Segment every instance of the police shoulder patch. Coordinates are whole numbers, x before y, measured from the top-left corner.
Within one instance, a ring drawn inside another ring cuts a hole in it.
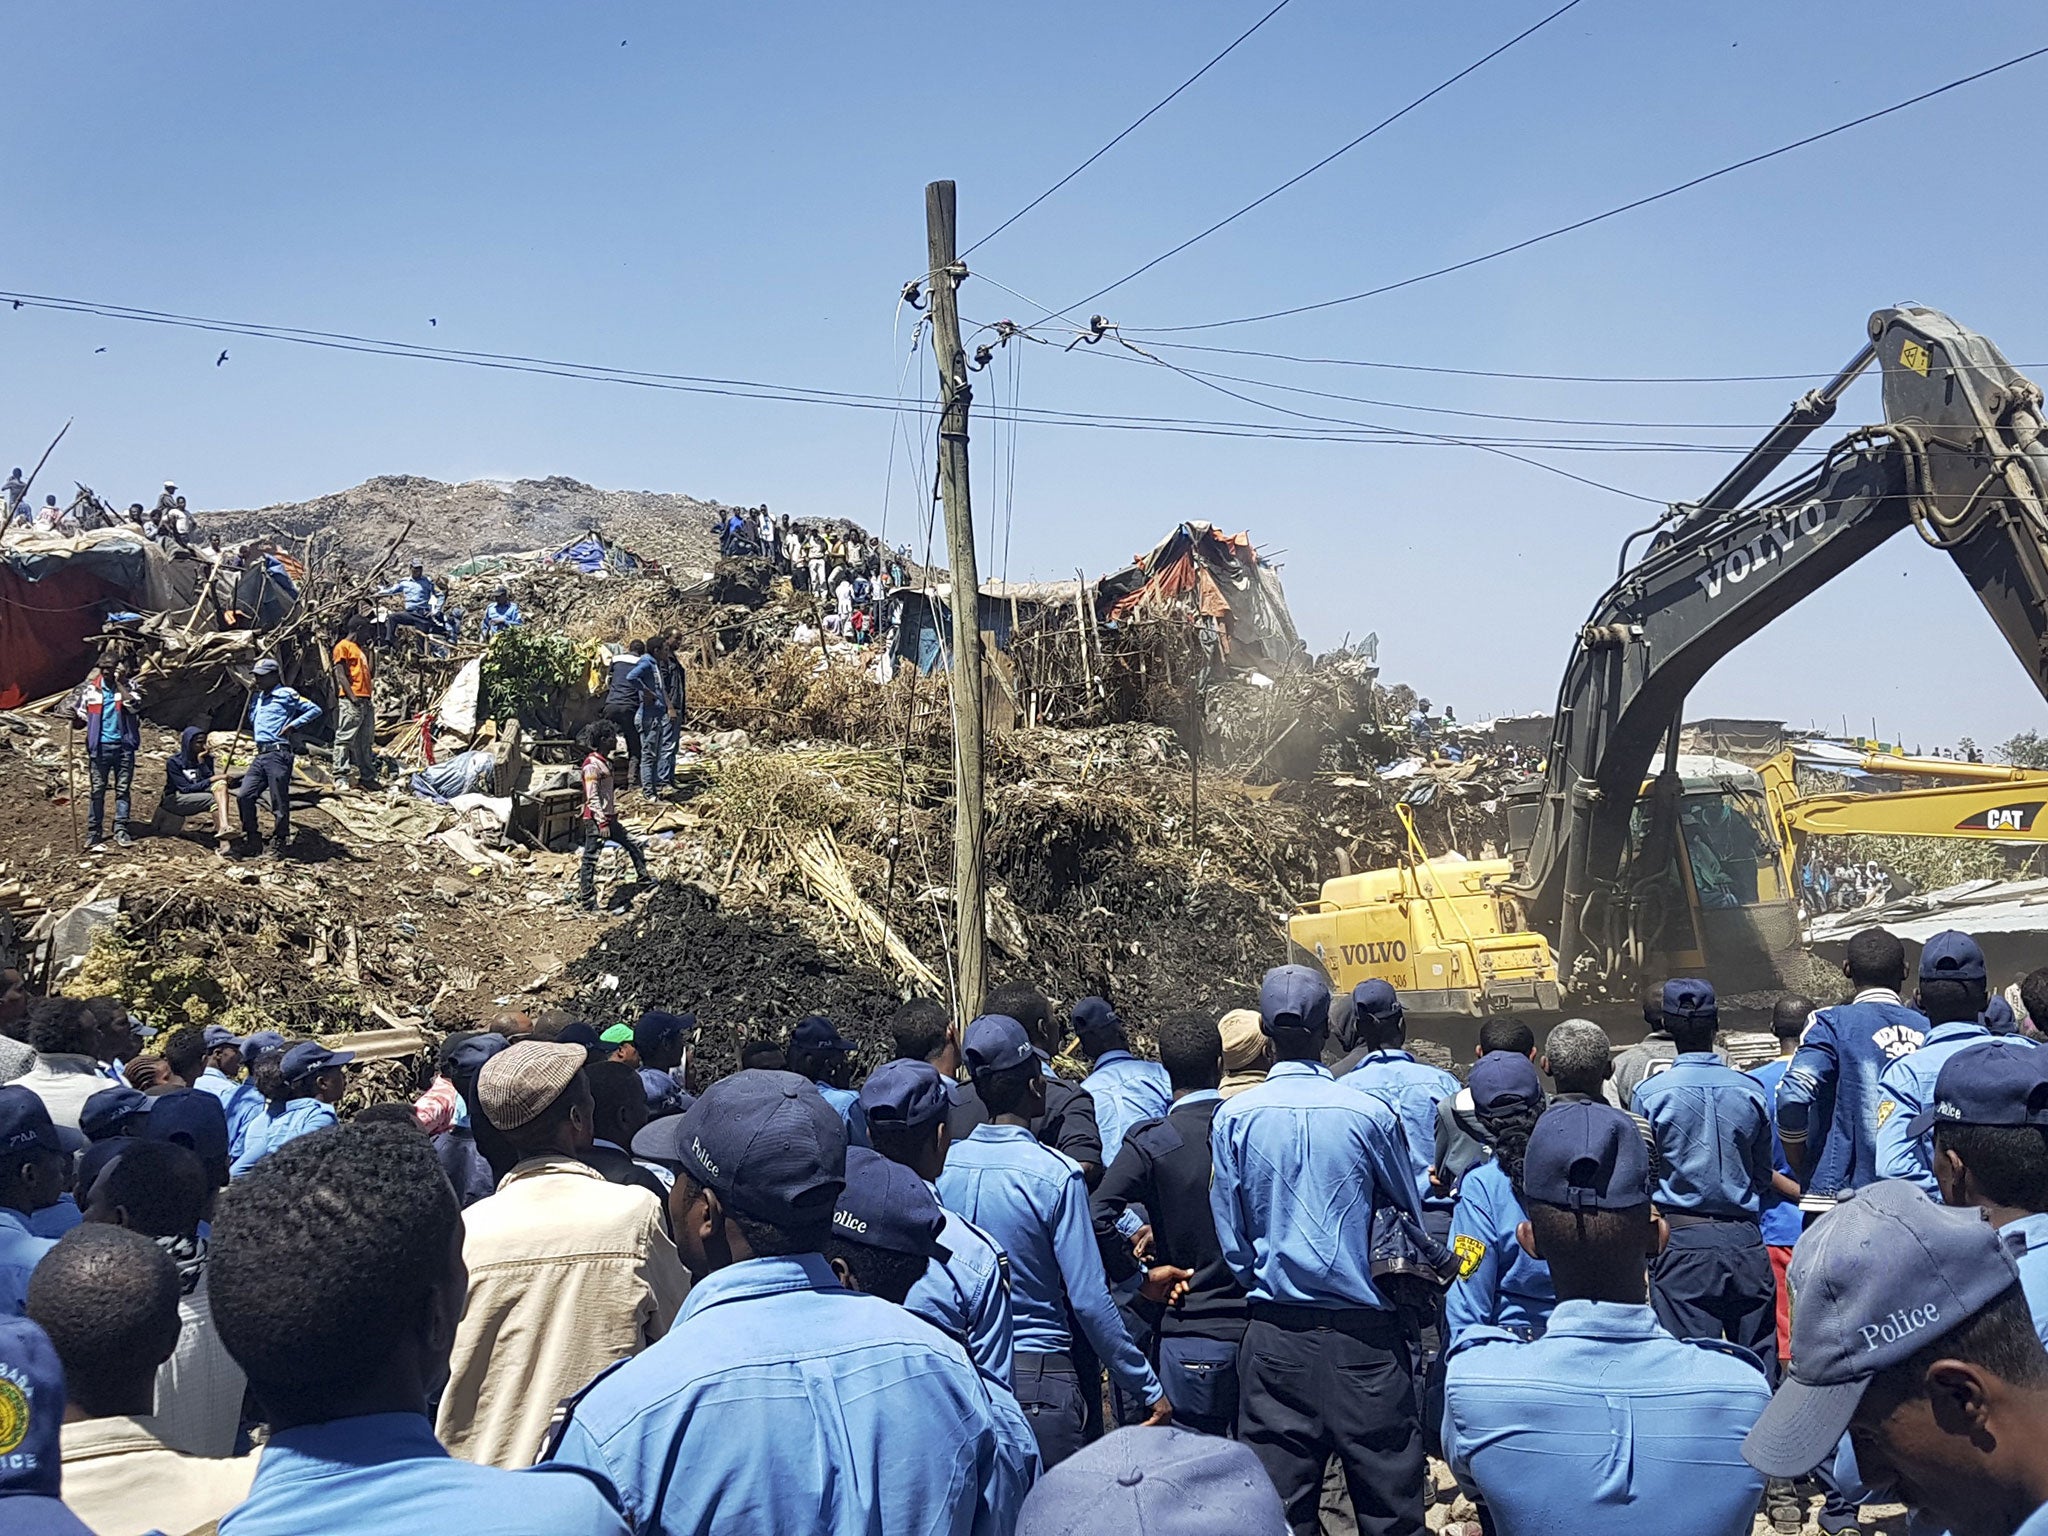
[[[1458,1262],[1458,1279],[1468,1279],[1474,1274],[1484,1258],[1487,1246],[1478,1238],[1469,1234],[1458,1234],[1453,1238],[1452,1247]]]
[[[1877,1111],[1876,1123],[1878,1127],[1882,1128],[1898,1107],[1895,1101],[1887,1099],[1880,1102]]]

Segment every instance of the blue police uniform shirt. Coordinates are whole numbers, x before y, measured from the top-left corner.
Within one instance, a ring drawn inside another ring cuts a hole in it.
[[[1794,1247],[1803,1229],[1803,1217],[1796,1200],[1781,1196],[1773,1189],[1765,1194],[1762,1204],[1760,1229],[1764,1241],[1768,1246]],[[1748,1073],[1764,1087],[1772,1116],[1772,1154],[1774,1171],[1789,1177],[1796,1177],[1785,1156],[1775,1121],[1776,1093],[1789,1065],[1789,1058],[1781,1058],[1762,1064]]]
[[[1338,1081],[1346,1086],[1373,1093],[1385,1100],[1401,1119],[1419,1196],[1426,1208],[1450,1209],[1453,1201],[1434,1192],[1429,1176],[1439,1104],[1458,1095],[1461,1085],[1453,1073],[1419,1062],[1406,1050],[1385,1049],[1367,1053]]]
[[[1465,1175],[1452,1216],[1449,1243],[1460,1267],[1445,1295],[1445,1314],[1451,1343],[1477,1328],[1496,1327],[1524,1339],[1540,1336],[1557,1301],[1547,1262],[1530,1257],[1517,1241],[1516,1228],[1527,1216],[1506,1172],[1491,1158]]]
[[[1992,1037],[1991,1031],[1978,1021],[1948,1022],[1930,1029],[1917,1050],[1890,1063],[1880,1075],[1875,1152],[1878,1177],[1913,1181],[1938,1202],[1939,1190],[1933,1175],[1931,1137],[1913,1137],[1909,1128],[1916,1115],[1933,1104],[1937,1079],[1942,1066],[1957,1053]],[[2024,1036],[2003,1037],[2033,1045]]]
[[[290,730],[317,720],[322,712],[319,706],[289,687],[277,686],[266,693],[253,695],[249,710],[249,725],[253,739],[260,747],[278,741]]]
[[[231,1162],[240,1155],[249,1122],[266,1109],[265,1101],[251,1082],[231,1079],[216,1068],[208,1067],[201,1074],[195,1086],[215,1096],[221,1103],[227,1124]]]
[[[315,1098],[308,1097],[288,1101],[281,1109],[266,1103],[245,1127],[242,1150],[231,1162],[230,1176],[239,1176],[263,1156],[295,1138],[337,1123],[334,1108]]]
[[[628,1527],[596,1480],[569,1469],[547,1467],[510,1471],[451,1458],[434,1435],[431,1421],[418,1414],[385,1412],[278,1431],[263,1449],[247,1499],[219,1521],[221,1536],[389,1536],[395,1518],[424,1528],[458,1530],[465,1536],[521,1536],[546,1530],[552,1536],[625,1536]]]
[[[1999,1229],[1999,1239],[2015,1259],[2019,1272],[2020,1282],[2038,1335],[2048,1344],[2048,1213],[2033,1213],[2014,1220]]]
[[[433,583],[424,577],[416,578],[408,576],[389,586],[381,589],[379,595],[399,595],[406,612],[423,615],[430,613],[438,590]]]
[[[1727,1066],[1712,1052],[1680,1053],[1667,1071],[1645,1080],[1634,1092],[1633,1111],[1650,1120],[1663,1166],[1654,1197],[1661,1208],[1713,1216],[1760,1216],[1763,1194],[1771,1188],[1772,1150],[1770,1101],[1760,1082]]]
[[[860,1104],[858,1091],[817,1083],[818,1091],[839,1114],[845,1124],[850,1146],[870,1147],[866,1116]]]
[[[481,624],[482,633],[487,637],[512,627],[519,627],[522,623],[521,610],[516,602],[500,603],[494,600],[485,608]]]
[[[1781,1134],[1805,1136],[1808,1179],[1803,1208],[1825,1209],[1843,1192],[1878,1180],[1875,1143],[1881,1098],[1879,1078],[1889,1063],[1916,1050],[1930,1027],[1924,1015],[1903,1005],[1895,992],[1874,987],[1860,992],[1851,1003],[1819,1011],[1808,1025],[1777,1092],[1777,1116]]]
[[[1763,1375],[1745,1351],[1716,1341],[1679,1341],[1661,1329],[1650,1306],[1567,1299],[1556,1304],[1543,1338],[1526,1343],[1501,1330],[1475,1330],[1448,1350],[1443,1435],[1446,1458],[1458,1482],[1485,1497],[1500,1536],[1636,1536],[1646,1529],[1692,1536],[1748,1536],[1765,1480],[1741,1457],[1742,1442],[1771,1397]]]
[[[718,1536],[775,1532],[906,1532],[993,1536],[1009,1531],[1038,1466],[1034,1447],[1003,1428],[991,1387],[956,1345],[899,1306],[845,1289],[821,1255],[747,1260],[698,1279],[667,1336],[597,1380],[575,1407],[552,1461],[591,1469],[613,1484],[636,1531]]]
[[[904,1306],[962,1344],[977,1367],[1007,1388],[1013,1381],[1014,1327],[1006,1258],[995,1240],[955,1212],[943,1210],[944,1222],[938,1240],[950,1255],[943,1260],[933,1259],[905,1298]],[[938,1186],[927,1184],[937,1199]]]
[[[1062,1354],[1070,1350],[1069,1311],[1118,1386],[1150,1405],[1162,1395],[1155,1372],[1135,1344],[1113,1303],[1091,1220],[1088,1193],[1079,1163],[1040,1143],[1027,1127],[988,1122],[951,1147],[938,1186],[941,1204],[985,1230],[1009,1259],[1014,1349],[1023,1352]]]
[[[29,1230],[36,1236],[55,1239],[82,1223],[82,1214],[72,1193],[67,1191],[60,1196],[57,1202],[32,1213],[28,1218]]]
[[[1376,1096],[1341,1086],[1319,1062],[1281,1061],[1263,1082],[1226,1101],[1212,1123],[1211,1207],[1224,1260],[1252,1300],[1334,1309],[1386,1309],[1388,1304],[1371,1279],[1371,1228],[1376,1207],[1389,1204],[1423,1220],[1404,1131],[1392,1109]]]
[[[29,1218],[11,1207],[0,1207],[0,1316],[16,1317],[24,1315],[29,1276],[45,1254],[56,1245],[56,1239],[36,1235],[30,1227]]]
[[[1140,1122],[1165,1116],[1173,1102],[1170,1076],[1162,1064],[1140,1059],[1127,1050],[1117,1049],[1099,1056],[1080,1086],[1093,1096],[1102,1143],[1104,1168],[1113,1162],[1127,1132]]]

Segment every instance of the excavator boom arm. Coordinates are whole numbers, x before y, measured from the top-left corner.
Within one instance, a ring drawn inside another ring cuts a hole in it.
[[[1575,967],[1588,959],[1589,914],[1596,903],[1622,898],[1631,817],[1657,749],[1693,687],[1727,653],[1908,526],[1951,555],[2044,695],[2048,696],[2048,450],[2043,441],[2040,389],[2010,366],[1992,344],[1930,309],[1895,308],[1871,316],[1869,345],[1829,384],[1802,399],[1778,428],[1699,504],[1675,507],[1641,558],[1602,596],[1580,632],[1562,684],[1533,834],[1514,887],[1536,925],[1557,934],[1560,979],[1570,988]],[[1747,499],[1832,414],[1836,397],[1873,360],[1884,369],[1885,424],[1844,436],[1808,474],[1757,502]]]

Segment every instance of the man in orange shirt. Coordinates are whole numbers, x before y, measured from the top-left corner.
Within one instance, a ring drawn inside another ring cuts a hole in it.
[[[375,789],[376,772],[374,754],[375,715],[372,694],[372,669],[364,642],[368,621],[360,613],[349,618],[344,634],[332,648],[332,670],[336,696],[336,723],[331,770],[337,790],[352,790],[358,777],[364,790]]]

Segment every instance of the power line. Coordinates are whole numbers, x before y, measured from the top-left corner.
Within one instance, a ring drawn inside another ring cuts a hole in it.
[[[1089,304],[1213,234],[1308,178],[1515,46],[1579,4],[1582,0],[1566,0],[1565,4],[1447,78],[1309,167],[1218,221],[1095,292],[1067,307],[1073,309]]]
[[[1273,360],[1305,365],[1345,367],[1459,377],[1521,381],[1606,384],[1709,384],[1767,382],[1821,382],[1833,376],[1835,369],[1827,369],[1810,372],[1737,375],[1673,375],[1637,376],[1566,374],[1463,368],[1372,360],[1302,355],[1267,350],[1236,348],[1193,343],[1147,340],[1150,347]]]
[[[1008,228],[1074,179],[1199,80],[1289,4],[1291,0],[1280,1],[1192,75],[1079,164],[987,233],[958,254],[961,260]]]
[[[1587,217],[1470,258],[1346,296],[1236,318],[1198,324],[1154,328],[1142,334],[1177,334],[1255,323],[1332,308],[1379,296],[1486,263],[1649,205],[1717,179],[1814,144],[1894,114],[2048,54],[2048,47],[2038,48],[1887,106]]]

